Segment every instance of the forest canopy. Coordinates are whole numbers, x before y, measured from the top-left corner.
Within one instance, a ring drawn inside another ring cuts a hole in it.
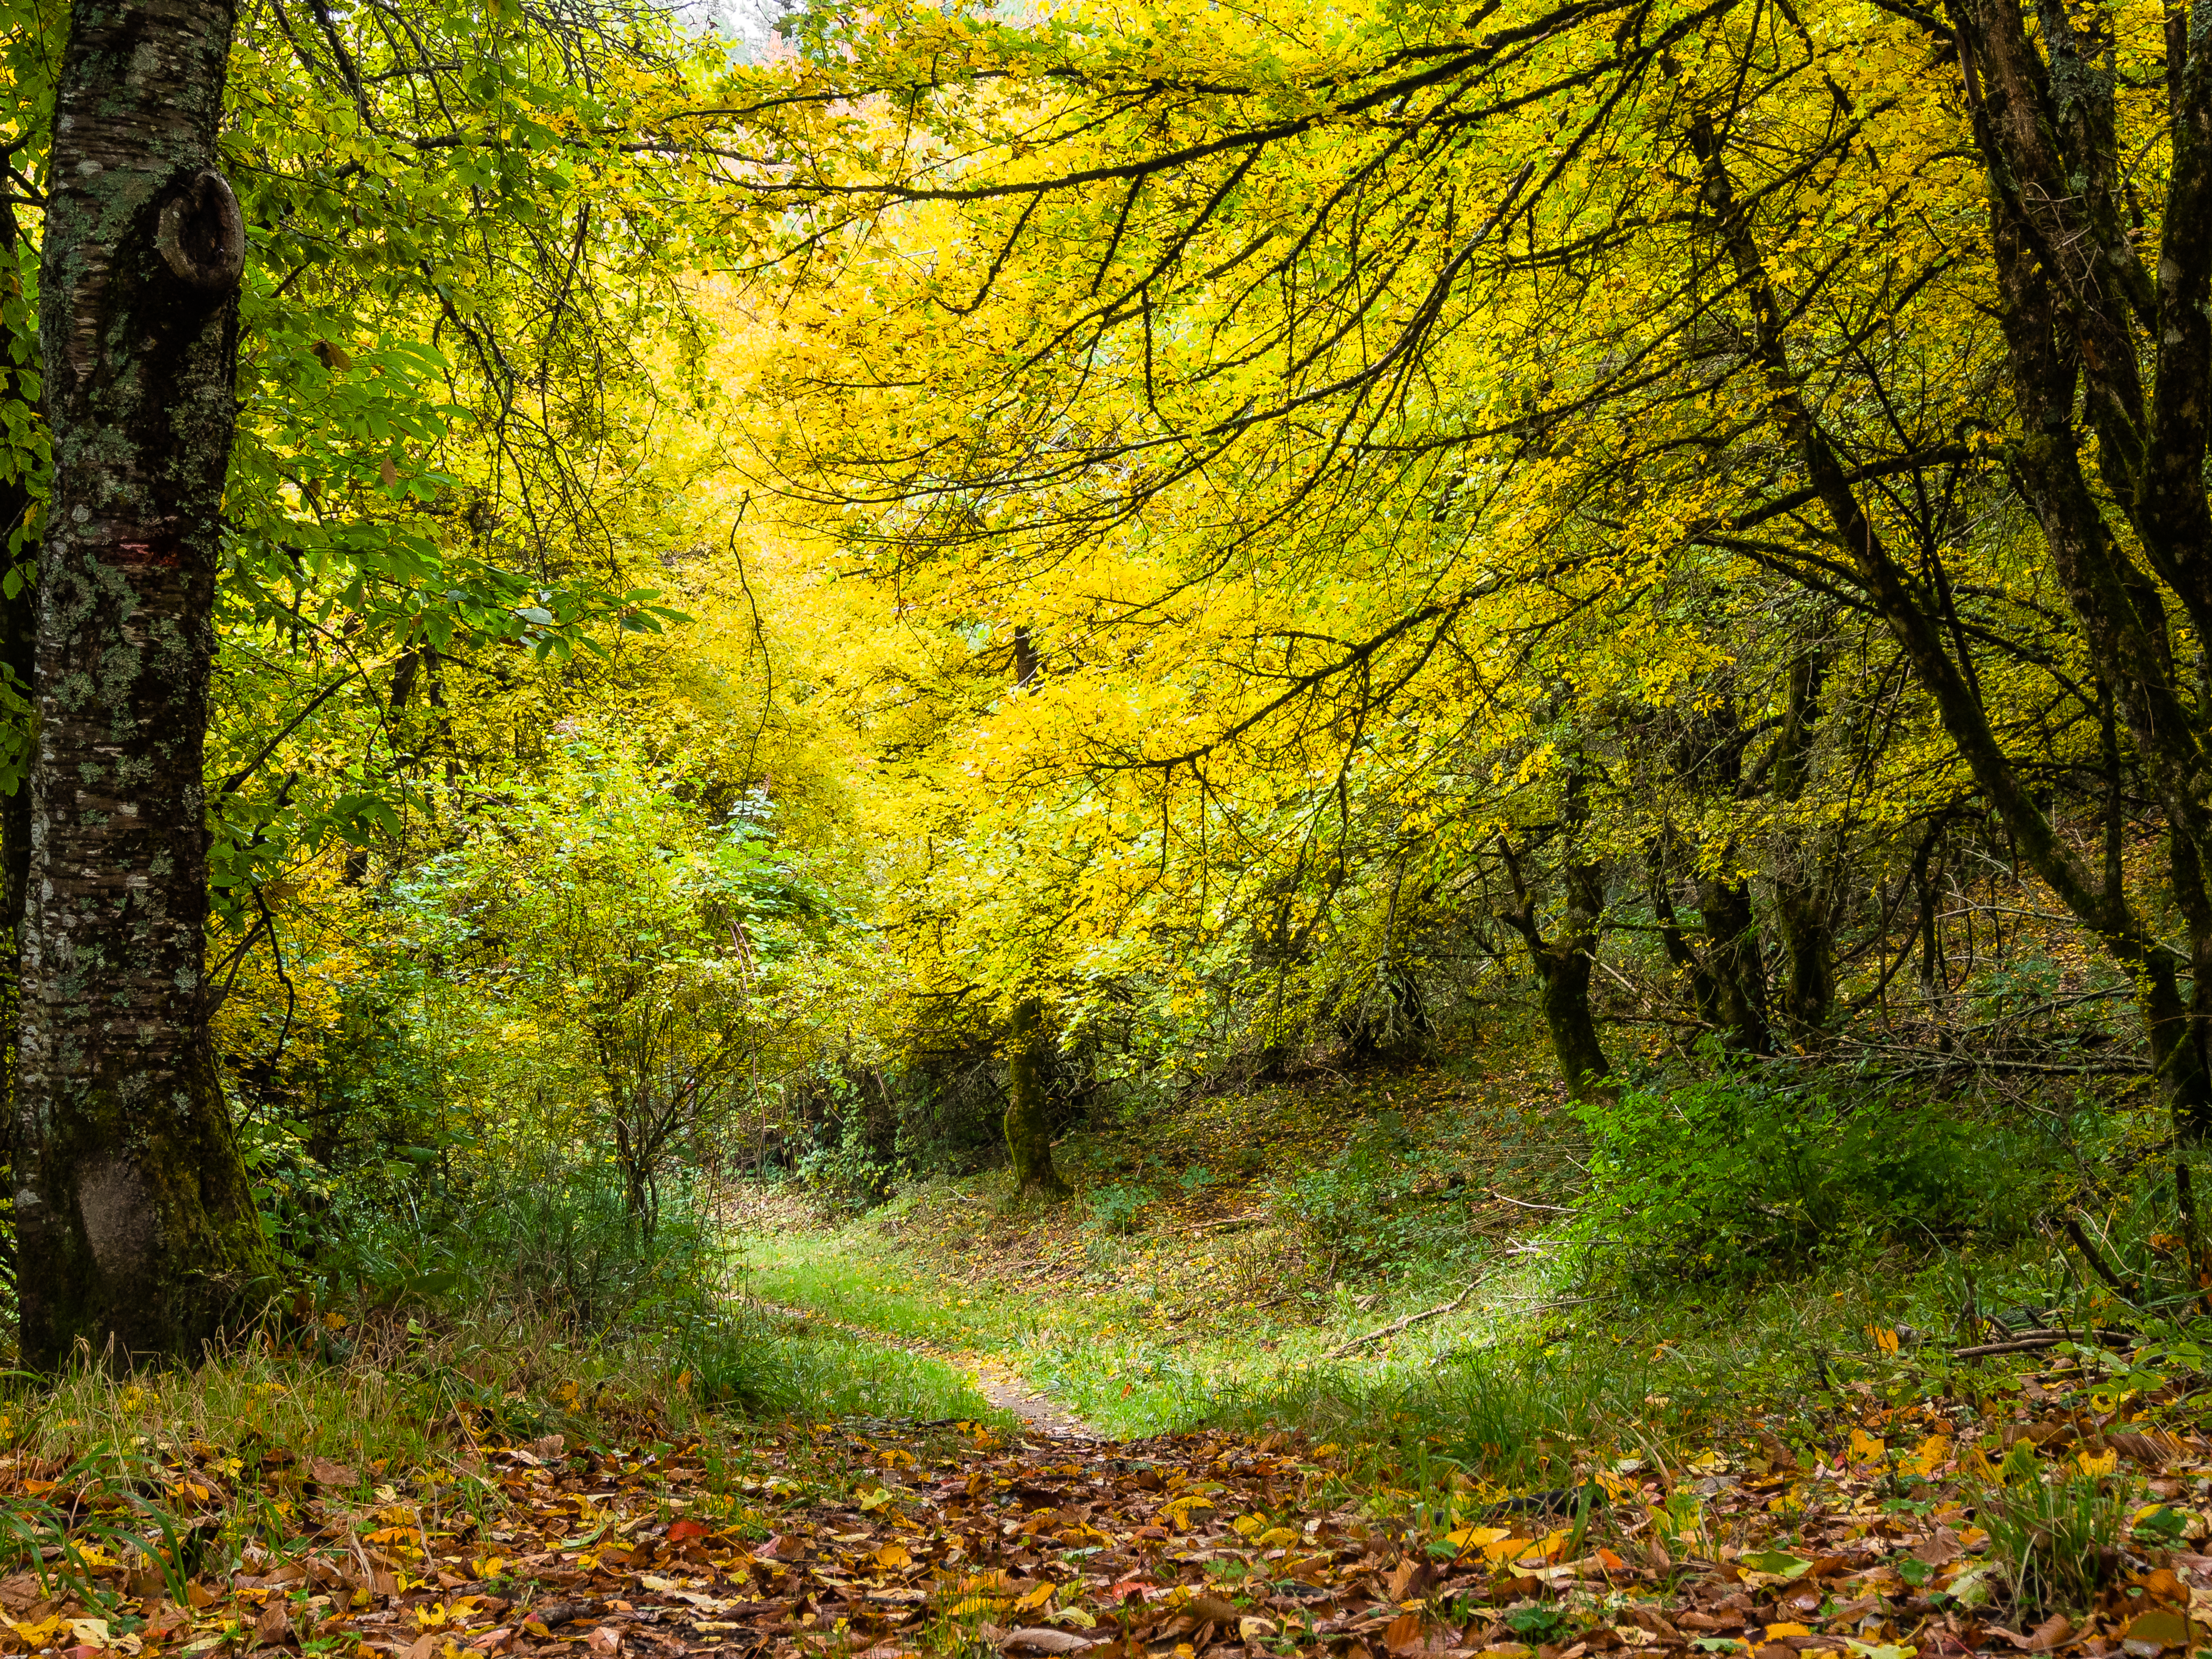
[[[1537,1040],[1581,1132],[1633,1152],[1653,1089],[1834,1090],[1924,1125],[2100,1121],[2130,1146],[2197,1144],[2212,1127],[2212,518],[2204,464],[2212,403],[2212,46],[2197,15],[2162,4],[1663,0],[1047,9],[808,5],[735,34],[642,3],[258,0],[238,10],[213,144],[245,246],[234,311],[236,427],[220,486],[204,765],[206,988],[198,993],[262,1236],[237,1271],[300,1284],[442,1285],[489,1271],[434,1215],[526,1217],[548,1185],[591,1187],[649,1234],[707,1170],[783,1170],[853,1206],[920,1175],[1006,1157],[1022,1188],[1064,1191],[1049,1143],[1071,1124],[1203,1091]],[[68,17],[34,4],[7,21],[6,734],[1,834],[18,943],[52,926],[31,873],[44,626],[58,626],[53,421],[38,321],[64,223],[54,111]]]

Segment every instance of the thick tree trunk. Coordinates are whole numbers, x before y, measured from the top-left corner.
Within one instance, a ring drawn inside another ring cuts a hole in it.
[[[1042,1043],[1042,1011],[1038,998],[1025,998],[1016,1007],[1012,1019],[1008,1054],[1008,1105],[1004,1116],[1004,1131],[1019,1195],[1036,1185],[1052,1200],[1066,1197],[1070,1190],[1054,1168],[1051,1155],[1049,1125],[1039,1050]]]
[[[32,854],[23,933],[17,1210],[23,1359],[51,1368],[81,1339],[128,1358],[193,1354],[269,1289],[270,1265],[208,1036],[203,955],[207,897],[203,764],[221,496],[234,428],[236,294],[244,263],[244,227],[231,190],[216,170],[216,139],[234,20],[232,0],[76,0],[59,78],[41,274],[41,343],[56,471],[38,583],[37,732],[31,772]]]
[[[1761,1055],[1771,1051],[1772,1044],[1768,1018],[1765,969],[1749,890],[1742,883],[1706,878],[1698,883],[1698,898],[1708,940],[1703,962],[1714,986],[1723,1042],[1732,1049]]]

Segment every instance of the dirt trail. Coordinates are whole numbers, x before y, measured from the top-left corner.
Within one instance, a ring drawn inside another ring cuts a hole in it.
[[[919,1339],[897,1337],[882,1331],[839,1320],[816,1311],[754,1298],[752,1305],[782,1317],[836,1328],[863,1340],[937,1360],[973,1376],[978,1391],[993,1407],[1017,1416],[1041,1436],[1057,1440],[1105,1443],[1109,1437],[1055,1403],[1029,1389],[1018,1372],[1004,1362],[962,1351],[951,1350]]]

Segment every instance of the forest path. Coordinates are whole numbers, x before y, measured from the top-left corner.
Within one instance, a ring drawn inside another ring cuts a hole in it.
[[[909,1352],[945,1364],[973,1378],[976,1390],[994,1407],[1017,1417],[1039,1435],[1056,1440],[1102,1444],[1110,1443],[1110,1438],[1046,1396],[1030,1389],[1017,1370],[994,1358],[840,1320],[815,1310],[749,1297],[751,1304],[765,1312],[815,1327],[831,1327],[860,1340]]]

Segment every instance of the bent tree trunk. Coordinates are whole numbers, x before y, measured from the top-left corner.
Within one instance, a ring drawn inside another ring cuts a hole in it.
[[[80,1338],[125,1356],[191,1355],[228,1323],[251,1314],[270,1267],[214,1060],[204,972],[207,845],[202,774],[221,496],[233,432],[236,300],[246,245],[239,205],[216,167],[216,139],[234,21],[233,0],[76,0],[60,74],[41,271],[41,344],[55,475],[39,572],[35,746],[31,763],[32,859],[21,944],[18,1174],[21,1350],[27,1364],[51,1368]]]
[[[1008,1106],[1004,1117],[1004,1130],[1019,1196],[1036,1185],[1052,1200],[1066,1197],[1070,1190],[1054,1168],[1051,1156],[1049,1126],[1039,1050],[1042,1040],[1042,1004],[1033,996],[1018,1004],[1012,1018],[1008,1057]]]

